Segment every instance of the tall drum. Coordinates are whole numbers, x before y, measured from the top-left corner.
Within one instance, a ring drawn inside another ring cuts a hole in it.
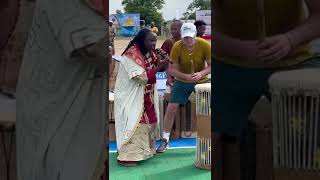
[[[320,179],[320,124],[319,120],[320,116],[320,69],[304,69],[302,70],[297,70],[275,73],[269,80],[272,96],[273,126],[273,150],[275,174],[274,173],[275,180],[304,179],[313,180]]]
[[[211,83],[202,83],[204,84],[199,84],[195,86],[196,98],[196,106],[197,128],[197,137],[196,152],[196,156],[195,163],[196,167],[203,169],[211,169],[211,106],[210,108],[211,100]]]

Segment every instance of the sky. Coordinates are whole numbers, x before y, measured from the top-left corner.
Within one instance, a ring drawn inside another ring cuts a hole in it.
[[[176,9],[180,9],[179,10],[180,17],[183,17],[182,13],[186,12],[187,8],[189,5],[193,0],[165,0],[165,2],[164,7],[159,11],[163,14],[163,18],[166,20],[171,20],[175,18],[176,16]],[[121,0],[109,0],[109,13],[111,14],[115,14],[116,10],[120,8],[123,13],[123,8],[121,5]]]

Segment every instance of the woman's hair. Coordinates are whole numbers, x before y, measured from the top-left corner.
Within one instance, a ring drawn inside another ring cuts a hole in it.
[[[139,49],[143,55],[147,54],[148,51],[147,50],[145,46],[144,41],[148,35],[148,34],[152,34],[152,31],[148,29],[143,29],[139,31],[137,35],[132,39],[134,40],[131,40],[126,48],[123,52],[122,55],[132,46],[135,44],[137,44],[139,47]]]

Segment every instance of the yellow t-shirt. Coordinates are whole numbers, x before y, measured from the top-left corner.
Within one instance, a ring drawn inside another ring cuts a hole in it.
[[[258,15],[257,4],[257,0],[243,0],[239,1],[229,0],[216,0],[213,4],[215,12],[213,18],[213,22],[214,31],[222,33],[234,38],[245,40],[259,40],[259,23],[261,22]],[[302,23],[306,18],[306,12],[303,6],[303,0],[265,0],[265,6],[266,36],[270,36],[285,33]],[[311,47],[308,42],[305,44],[301,45],[295,49],[285,58],[272,65],[272,68],[277,67],[284,67],[297,64],[312,56]],[[224,56],[214,53],[213,57],[220,61],[230,64],[246,67],[250,67],[254,68],[259,66],[246,59],[241,59],[237,57],[233,57],[224,55]]]
[[[206,67],[206,61],[211,62],[211,46],[209,42],[201,38],[196,38],[195,46],[193,50],[192,51],[188,50],[181,40],[176,42],[173,46],[171,50],[170,57],[171,60],[174,64],[178,64],[179,71],[183,73],[190,74],[192,73],[192,69],[194,72],[198,72],[202,70]],[[200,80],[199,79],[199,83],[204,82],[208,80],[208,79],[207,75]],[[180,79],[176,79],[183,82],[187,82],[185,81]],[[192,64],[192,60],[193,62],[193,67]]]

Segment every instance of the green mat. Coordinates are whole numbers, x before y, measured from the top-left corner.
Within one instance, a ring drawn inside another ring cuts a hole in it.
[[[194,147],[189,149],[171,149],[162,154],[158,154],[151,158],[147,160],[140,162],[139,166],[133,167],[124,167],[117,164],[116,160],[117,154],[115,153],[109,153],[109,179],[112,180],[181,180],[179,179],[188,180],[207,180],[211,179],[211,171],[198,169],[194,165],[195,151]]]

